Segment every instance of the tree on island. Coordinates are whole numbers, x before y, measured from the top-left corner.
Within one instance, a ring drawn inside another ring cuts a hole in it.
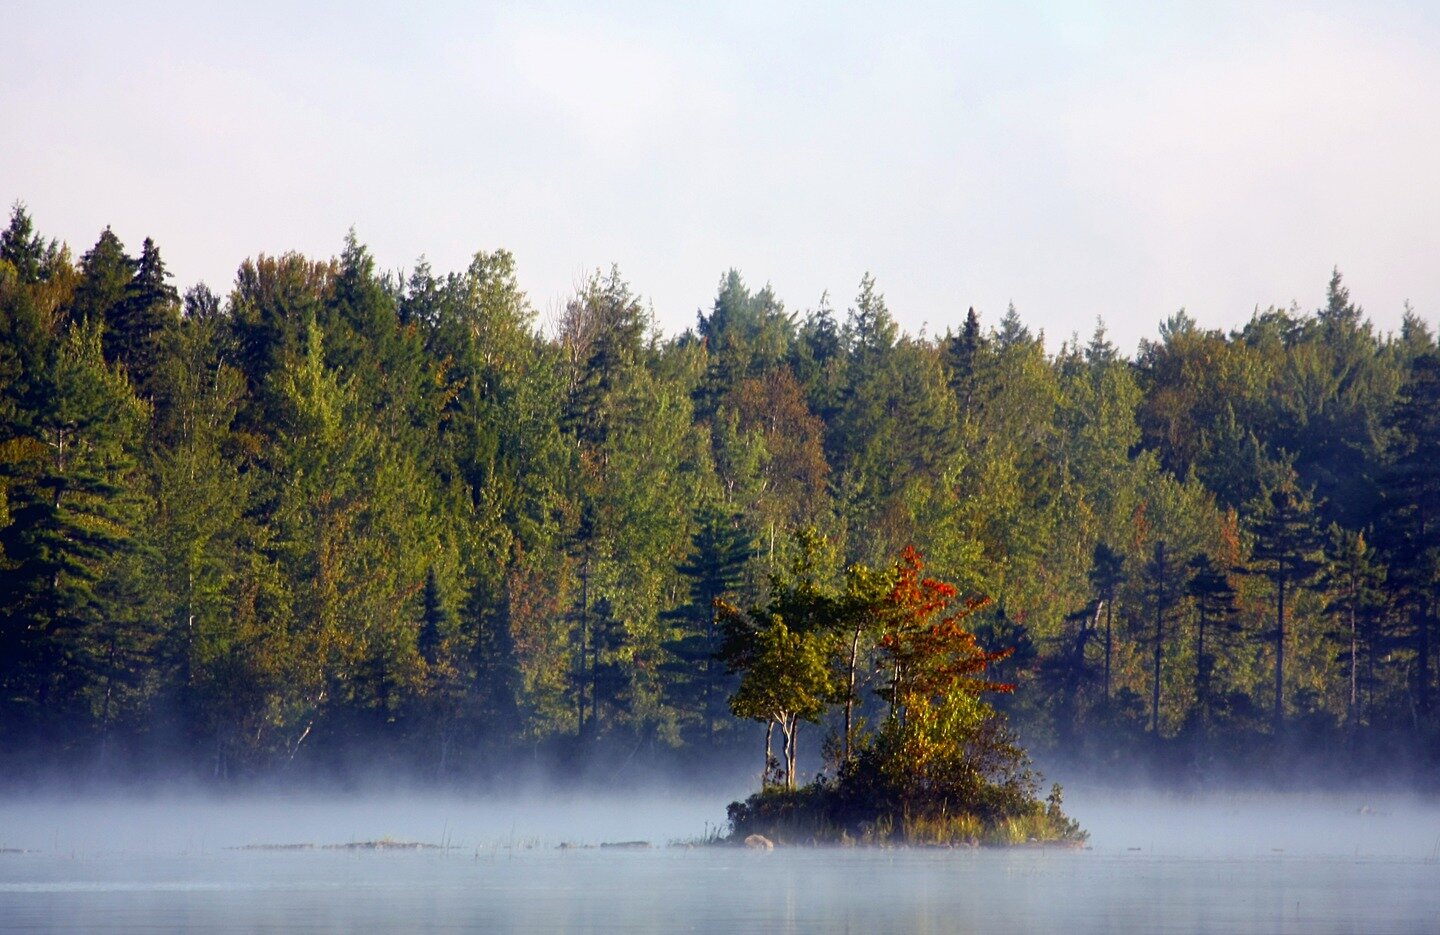
[[[786,736],[785,782],[781,788],[763,780],[761,792],[729,809],[735,836],[758,832],[786,841],[864,840],[943,843],[1078,839],[1084,835],[1061,811],[1058,785],[1046,804],[1036,798],[1039,780],[1003,719],[983,698],[984,693],[1013,691],[1013,686],[989,680],[985,672],[1008,654],[986,651],[963,622],[990,602],[982,596],[962,598],[954,585],[924,576],[924,560],[916,549],[907,546],[893,566],[881,573],[888,587],[871,591],[875,598],[863,618],[881,622],[877,656],[885,675],[876,691],[888,708],[882,726],[872,734],[857,733],[834,778],[821,777],[801,788],[796,785],[792,726]],[[802,590],[779,581],[767,612],[743,614],[726,607],[727,661],[744,675],[731,703],[736,714],[781,725],[819,720],[830,704],[845,705],[850,695],[835,688],[834,672],[847,673],[853,643],[843,626],[826,628],[825,622],[857,619],[856,588],[841,602],[817,587],[809,592],[809,604],[795,603]],[[793,631],[776,610],[787,602],[805,624]],[[852,578],[877,574],[859,565],[847,570]]]
[[[730,710],[736,717],[766,723],[765,755],[762,788],[774,784],[796,789],[797,738],[800,721],[817,722],[837,693],[833,664],[834,626],[841,610],[834,596],[820,583],[818,563],[826,545],[812,529],[797,535],[798,554],[787,572],[773,577],[768,605],[743,612],[721,598],[714,601],[722,640],[718,655],[732,673],[740,674],[740,683],[730,698]],[[775,762],[772,750],[774,728],[781,729],[783,762]]]

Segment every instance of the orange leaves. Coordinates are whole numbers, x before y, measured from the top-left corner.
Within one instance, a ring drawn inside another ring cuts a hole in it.
[[[988,597],[971,597],[957,603],[958,589],[952,584],[923,576],[924,559],[912,545],[906,547],[897,563],[895,583],[887,598],[885,610],[886,628],[878,645],[893,667],[892,701],[904,709],[924,700],[946,696],[955,692],[1012,691],[1015,686],[987,681],[982,677],[989,665],[1005,658],[1009,652],[988,653],[962,622],[991,603]]]

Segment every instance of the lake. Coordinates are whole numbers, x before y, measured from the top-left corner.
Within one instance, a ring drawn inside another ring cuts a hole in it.
[[[624,797],[524,797],[503,801],[425,796],[309,796],[220,801],[202,799],[10,800],[0,809],[0,928],[6,931],[299,931],[689,932],[1433,932],[1440,931],[1440,812],[1433,803],[1395,797],[1250,795],[1186,797],[1072,791],[1066,806],[1092,833],[1090,850],[883,850],[787,849],[765,852],[669,844],[702,835],[723,819],[724,796],[703,801],[657,792]],[[386,839],[444,844],[443,850],[243,850],[253,844],[339,844]],[[653,842],[649,849],[602,848],[594,845],[640,839]]]

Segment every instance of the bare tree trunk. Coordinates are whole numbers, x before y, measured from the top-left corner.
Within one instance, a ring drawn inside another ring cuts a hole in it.
[[[1279,733],[1283,726],[1284,710],[1284,682],[1283,678],[1285,645],[1285,581],[1283,577],[1277,577],[1277,610],[1276,655],[1274,683],[1274,705],[1273,718],[1275,734]]]
[[[1113,601],[1106,601],[1105,606],[1106,619],[1105,629],[1104,674],[1103,678],[1104,688],[1104,696],[1108,701],[1111,696],[1111,674],[1113,643],[1112,639]]]
[[[795,785],[796,734],[798,729],[798,717],[787,712],[780,714],[777,718],[782,734],[782,757],[784,769],[783,785],[786,789],[793,790]]]
[[[585,705],[586,661],[589,637],[588,604],[588,583],[589,559],[588,552],[582,560],[581,577],[582,592],[581,597],[580,641],[579,656],[576,674],[577,733],[577,739],[583,739],[585,731]]]
[[[1153,660],[1152,709],[1152,733],[1158,739],[1160,735],[1159,725],[1160,707],[1160,688],[1162,653],[1163,637],[1163,621],[1164,607],[1157,602],[1155,621]]]
[[[794,785],[790,769],[792,746],[791,723],[788,715],[782,715],[781,719],[782,743],[782,758],[785,770],[784,785],[786,789],[793,789]]]
[[[1418,628],[1417,653],[1417,701],[1422,718],[1430,713],[1431,706],[1430,665],[1430,612],[1428,608],[1422,608],[1417,623]]]
[[[1208,683],[1209,675],[1205,653],[1205,632],[1207,621],[1202,603],[1199,608],[1197,626],[1196,665],[1196,677],[1195,686],[1196,704],[1202,723],[1208,718]]]
[[[770,719],[766,724],[764,765],[762,771],[761,782],[762,790],[770,785],[773,758],[772,745],[773,732],[776,720]]]
[[[1349,668],[1349,694],[1347,714],[1347,724],[1352,733],[1356,725],[1358,698],[1357,656],[1358,652],[1358,638],[1357,615],[1355,604],[1355,599],[1352,595],[1349,617],[1350,629]]]
[[[713,693],[715,652],[715,625],[716,611],[714,607],[715,598],[711,598],[711,611],[707,618],[706,641],[706,655],[703,668],[702,706],[704,711],[705,739],[707,746],[714,741],[714,723],[712,693]]]
[[[787,743],[787,780],[789,789],[793,791],[796,787],[796,766],[798,739],[798,731],[799,723],[798,716],[792,715],[789,736]]]
[[[848,684],[845,704],[844,723],[843,758],[842,762],[848,762],[851,758],[853,750],[853,712],[857,672],[858,645],[861,633],[861,628],[858,624],[854,630],[851,643],[848,662]]]

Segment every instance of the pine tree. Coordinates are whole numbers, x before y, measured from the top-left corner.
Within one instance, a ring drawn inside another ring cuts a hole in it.
[[[99,322],[71,325],[36,377],[35,409],[23,414],[23,457],[7,463],[10,523],[0,530],[0,553],[7,559],[0,571],[4,647],[0,649],[0,682],[10,714],[0,719],[13,729],[33,728],[69,717],[84,726],[111,713],[95,701],[117,652],[133,650],[140,657],[149,649],[148,621],[132,619],[105,588],[122,557],[132,548],[143,510],[136,470],[140,431],[149,414],[123,375],[106,366],[101,351]]]
[[[1198,553],[1188,563],[1190,574],[1185,591],[1193,602],[1197,616],[1194,689],[1197,713],[1203,723],[1209,720],[1215,659],[1214,646],[1217,630],[1221,633],[1234,633],[1235,593],[1222,566],[1210,554]],[[1211,641],[1207,647],[1207,635]]]
[[[1276,625],[1272,632],[1275,657],[1274,671],[1273,722],[1276,734],[1282,729],[1284,720],[1285,657],[1287,638],[1287,597],[1312,580],[1322,566],[1316,557],[1322,543],[1315,525],[1314,508],[1309,498],[1296,489],[1293,484],[1274,489],[1256,511],[1251,524],[1255,542],[1251,555],[1252,573],[1266,577],[1276,590]]]
[[[1184,584],[1175,559],[1163,539],[1155,543],[1152,556],[1143,569],[1146,591],[1153,623],[1153,630],[1150,637],[1152,661],[1151,733],[1156,738],[1160,738],[1160,716],[1162,661],[1167,634],[1166,628],[1170,616],[1183,592]]]
[[[92,248],[82,256],[80,267],[81,276],[69,313],[70,320],[74,322],[109,323],[116,310],[125,300],[138,267],[137,262],[125,253],[124,246],[108,226]]]
[[[1345,663],[1348,679],[1346,725],[1353,731],[1360,719],[1360,653],[1374,644],[1373,622],[1382,605],[1384,571],[1363,533],[1345,530],[1332,524],[1324,554],[1325,566],[1318,584],[1330,597],[1327,611],[1338,626],[1332,637],[1341,647],[1341,656]]]
[[[147,237],[143,244],[141,256],[120,300],[105,309],[104,349],[107,360],[125,367],[138,392],[147,399],[154,396],[165,336],[178,322],[179,298],[175,288],[166,281],[170,276],[153,241]]]
[[[1392,439],[1383,485],[1383,539],[1392,571],[1391,580],[1408,615],[1409,640],[1415,659],[1415,700],[1420,713],[1428,715],[1432,706],[1431,645],[1437,599],[1440,595],[1440,354],[1425,352],[1414,358],[1390,419]]]
[[[705,744],[714,740],[717,722],[724,717],[726,693],[718,654],[717,601],[733,600],[745,579],[745,569],[754,548],[738,514],[728,514],[712,505],[698,509],[690,555],[677,569],[688,581],[688,602],[665,616],[679,624],[679,636],[663,645],[676,661],[667,665],[670,704],[684,714],[694,713],[701,726],[700,739]]]
[[[977,358],[985,343],[979,318],[974,308],[970,307],[960,334],[947,337],[946,345],[946,362],[948,367],[950,385],[960,403],[962,413],[968,412],[974,402]]]
[[[33,286],[47,278],[59,255],[59,248],[55,241],[45,242],[33,229],[33,223],[22,203],[16,202],[13,207],[9,225],[0,236],[0,260],[7,262],[12,266],[20,284]]]
[[[1103,606],[1105,622],[1103,646],[1104,651],[1103,674],[1103,694],[1107,701],[1111,697],[1112,677],[1112,661],[1114,648],[1113,629],[1114,604],[1120,588],[1128,580],[1124,568],[1126,557],[1103,542],[1097,542],[1094,549],[1089,574],[1090,585],[1097,602],[1097,615]]]

